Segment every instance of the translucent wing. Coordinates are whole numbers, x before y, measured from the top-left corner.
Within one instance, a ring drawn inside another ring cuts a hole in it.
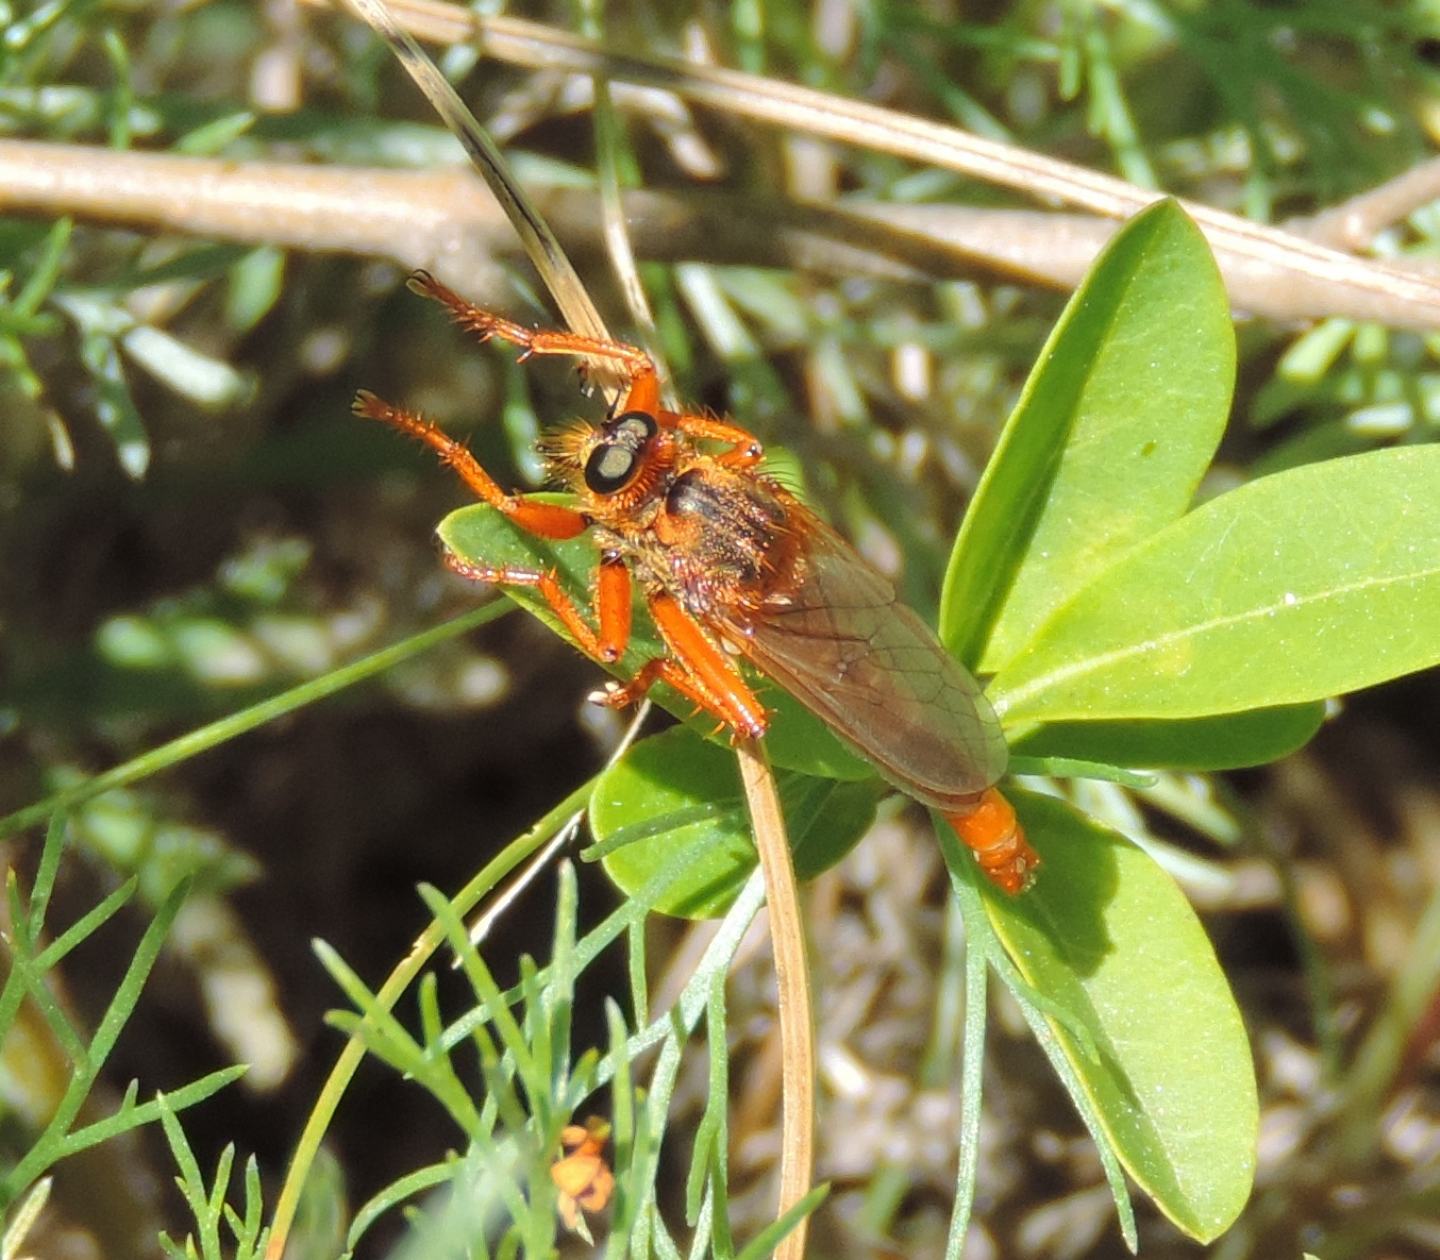
[[[924,803],[943,810],[963,808],[1004,774],[1008,753],[998,722],[975,679],[943,649],[925,622],[898,600],[892,585],[821,521],[813,518],[797,523],[799,544],[788,570],[748,621],[730,633],[744,655],[860,750],[892,783]]]

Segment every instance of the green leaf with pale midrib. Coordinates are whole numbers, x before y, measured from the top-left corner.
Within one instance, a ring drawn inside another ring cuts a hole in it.
[[[953,550],[942,596],[940,638],[961,660],[978,662],[980,673],[996,672],[1018,652],[1056,608],[1119,555],[1186,511],[1224,429],[1234,377],[1235,349],[1225,291],[1202,234],[1174,202],[1162,202],[1138,214],[1116,235],[1068,305],[1038,362],[982,479]]]
[[[1440,447],[1414,447],[1370,453],[1296,469],[1251,483],[1206,504],[1139,546],[1086,587],[1045,625],[1034,640],[996,679],[990,694],[1009,722],[1196,717],[1313,701],[1387,680],[1440,663]]]
[[[1053,1026],[1126,1169],[1179,1228],[1206,1242],[1233,1222],[1248,1197],[1255,1167],[1258,1108],[1250,1051],[1239,1010],[1203,928],[1178,887],[1146,854],[1059,800],[1015,791],[1016,809],[1044,864],[1031,891],[1011,898],[985,885],[986,907],[995,930],[1027,982],[1087,1028],[1099,1054],[1092,1059],[1059,1020]]]
[[[1324,718],[1324,703],[1316,703],[1260,709],[1205,718],[1058,722],[1045,724],[1023,735],[1012,746],[1012,767],[1018,759],[1084,757],[1123,767],[1198,771],[1234,769],[1266,764],[1301,748],[1314,736]]]

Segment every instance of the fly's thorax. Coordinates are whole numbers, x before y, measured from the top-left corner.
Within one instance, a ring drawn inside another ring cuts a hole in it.
[[[579,425],[545,442],[551,473],[576,493],[580,510],[592,521],[595,543],[624,557],[646,589],[673,594],[691,615],[706,621],[740,619],[790,584],[797,556],[797,505],[778,484],[748,468],[733,468],[719,458],[700,451],[689,434],[660,424],[645,412],[625,412],[599,425]]]
[[[681,469],[671,478],[653,527],[656,538],[666,547],[670,569],[682,586],[693,591],[700,588],[723,599],[751,603],[762,600],[777,574],[780,558],[789,553],[790,507],[784,492],[763,477],[750,472],[732,470],[714,461],[702,458]]]

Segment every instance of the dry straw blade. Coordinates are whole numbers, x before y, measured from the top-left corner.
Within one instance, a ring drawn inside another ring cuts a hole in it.
[[[346,0],[353,8],[387,43],[448,128],[454,134],[504,210],[529,257],[571,329],[587,337],[606,341],[611,337],[586,288],[546,222],[510,172],[498,148],[443,75],[406,30],[396,24],[383,0]]]

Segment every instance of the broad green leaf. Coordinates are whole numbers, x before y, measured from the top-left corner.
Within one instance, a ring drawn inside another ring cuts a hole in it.
[[[1026,981],[1083,1025],[1093,1041],[1097,1057],[1089,1056],[1060,1020],[1051,1022],[1126,1169],[1174,1223],[1201,1242],[1213,1239],[1235,1219],[1249,1196],[1255,1169],[1258,1109],[1251,1055],[1239,1010],[1200,922],[1172,879],[1142,851],[1059,800],[1016,791],[1012,796],[1022,822],[1044,863],[1031,891],[1011,898],[986,884],[986,907],[995,930]]]
[[[1115,766],[1198,771],[1238,769],[1268,763],[1303,747],[1315,734],[1324,718],[1323,701],[1187,720],[1151,720],[1047,723],[1019,738],[1013,746],[1012,770],[1024,758],[1088,758]]]
[[[1247,484],[1206,504],[1162,531],[1102,574],[1043,626],[1033,643],[993,681],[992,702],[1010,724],[1039,721],[1196,717],[1314,701],[1426,668],[1440,660],[1440,447],[1385,450],[1291,470]]]
[[[1176,518],[1188,507],[1224,429],[1234,377],[1234,341],[1223,284],[1202,235],[1175,203],[1166,201],[1140,212],[1112,241],[1068,305],[1040,358],[980,485],[952,553],[941,602],[940,637],[953,654],[987,674],[1007,664],[1052,612],[1126,550]]]
[[[736,761],[728,751],[704,740],[688,729],[678,728],[641,741],[596,781],[589,816],[598,843],[622,845],[605,854],[601,864],[623,893],[630,895],[640,888],[683,847],[694,853],[683,875],[654,907],[661,912],[691,918],[714,917],[724,912],[756,866],[756,857]],[[782,770],[776,776],[798,878],[809,879],[833,865],[859,840],[873,821],[876,802],[886,789],[879,782],[845,783]]]
[[[436,530],[444,545],[465,561],[556,570],[564,589],[588,617],[592,606],[592,577],[599,559],[595,543],[586,537],[557,542],[538,538],[517,527],[496,510],[482,504],[459,509],[446,517]],[[863,780],[875,774],[868,763],[840,743],[827,726],[785,692],[752,673],[748,676],[760,701],[773,717],[766,739],[767,751],[774,765],[834,779]],[[646,660],[664,653],[637,589],[630,646],[621,660],[611,670],[617,677],[630,678]],[[568,635],[540,595],[531,588],[501,588],[510,597],[569,641]],[[662,706],[683,719],[692,717],[694,704],[659,684],[651,693]],[[716,721],[703,714],[695,721],[696,729],[712,732]],[[547,502],[570,502],[565,495],[545,494],[530,496]]]

